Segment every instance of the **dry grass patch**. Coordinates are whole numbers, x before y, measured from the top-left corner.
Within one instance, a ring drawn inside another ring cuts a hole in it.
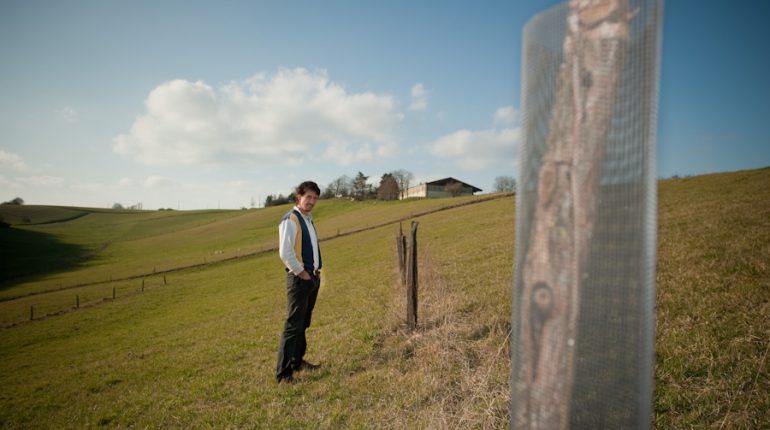
[[[400,390],[400,409],[392,411],[394,420],[383,422],[383,427],[398,428],[506,428],[509,420],[510,325],[508,315],[484,309],[461,289],[452,285],[442,275],[430,256],[424,255],[420,258],[418,329],[412,333],[405,327],[406,297],[400,291],[388,306],[388,315],[384,332],[376,342],[372,359],[377,367],[394,369],[389,385]],[[378,407],[392,407],[389,403]]]

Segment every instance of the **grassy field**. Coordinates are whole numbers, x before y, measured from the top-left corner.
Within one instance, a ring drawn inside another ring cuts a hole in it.
[[[83,208],[64,211],[87,213],[65,222],[45,224],[22,223],[0,232],[4,265],[0,290],[0,323],[12,326],[0,330],[0,427],[5,428],[420,428],[507,428],[510,366],[509,349],[514,211],[513,197],[484,200],[476,198],[388,202],[321,201],[314,212],[323,242],[325,270],[313,324],[309,331],[309,360],[322,363],[320,370],[299,374],[296,385],[275,385],[273,378],[276,350],[286,304],[281,264],[275,251],[276,221],[287,207],[246,211],[138,212],[91,211]],[[770,418],[770,356],[770,169],[662,181],[660,185],[655,413],[655,428],[767,428]],[[420,222],[420,329],[413,334],[404,330],[405,298],[396,278],[394,237],[400,220],[413,217]],[[74,256],[56,266],[48,251]],[[30,305],[47,318],[28,321]],[[39,272],[31,269],[41,257],[47,266]],[[14,254],[8,244],[29,248]],[[82,309],[73,310],[76,294]]]
[[[46,219],[70,212],[79,213],[78,217],[68,222],[14,225],[14,229],[0,229],[0,237],[7,246],[0,250],[4,268],[0,274],[0,300],[41,292],[121,279],[136,278],[162,272],[250,255],[276,249],[276,222],[289,206],[247,211],[147,211],[143,212],[52,208]],[[448,200],[428,200],[354,203],[346,200],[321,202],[316,209],[317,216],[325,222],[318,228],[322,239],[342,235],[447,207],[482,200],[487,197],[465,197]],[[20,217],[18,207],[1,205],[0,216],[8,220]],[[38,207],[30,207],[30,211],[41,212]]]
[[[770,319],[770,167],[759,170],[712,175],[664,181],[660,184],[657,292],[657,351],[655,419],[660,428],[679,428],[700,427],[753,429],[770,428]]]

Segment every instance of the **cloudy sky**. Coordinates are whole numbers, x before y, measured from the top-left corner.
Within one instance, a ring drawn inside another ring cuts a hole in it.
[[[516,176],[519,136],[522,27],[531,16],[559,2],[548,0],[486,2],[370,1],[202,1],[2,0],[0,10],[0,201],[21,197],[28,203],[104,207],[142,202],[145,208],[237,208],[261,203],[268,194],[287,193],[302,179],[315,179],[322,187],[343,174],[352,177],[361,170],[374,183],[383,173],[398,169],[411,170],[417,182],[453,176],[490,192],[495,176]],[[668,0],[665,11],[658,137],[658,174],[665,177],[770,166],[770,59],[768,55],[770,2],[743,0],[733,2]]]

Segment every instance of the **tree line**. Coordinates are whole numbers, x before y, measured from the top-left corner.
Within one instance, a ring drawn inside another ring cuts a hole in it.
[[[386,200],[397,200],[410,186],[415,177],[411,171],[400,169],[383,174],[377,186],[367,183],[369,177],[360,172],[353,178],[343,175],[330,182],[322,191],[320,198],[324,199],[339,198],[348,198],[359,201],[371,199]],[[494,181],[493,192],[516,192],[516,180],[511,176],[497,176]],[[296,201],[293,192],[287,195],[279,194],[266,196],[264,207],[281,205]],[[143,206],[141,202],[126,207],[119,203],[114,203],[112,209],[142,210]],[[454,197],[461,190],[460,183],[448,184],[446,191]],[[12,200],[0,203],[4,205],[24,205],[24,201],[21,197],[17,197]],[[252,197],[251,207],[254,208],[254,202]],[[174,210],[170,208],[166,210]]]
[[[347,198],[359,201],[372,199],[383,200],[398,200],[409,187],[414,179],[412,172],[404,169],[400,169],[383,174],[377,186],[368,182],[369,176],[359,171],[354,178],[343,175],[330,182],[321,192],[320,199]],[[516,180],[511,176],[497,176],[494,181],[493,192],[516,192]],[[264,207],[281,205],[296,201],[293,192],[287,195],[281,194],[266,196]],[[447,192],[455,197],[461,190],[461,183],[447,185]]]
[[[345,174],[330,182],[327,186],[322,188],[320,198],[324,199],[341,198],[348,198],[359,201],[371,199],[388,200],[397,200],[400,196],[410,185],[414,178],[412,173],[404,169],[399,169],[382,175],[377,186],[367,183],[370,177],[359,171],[353,179]],[[280,194],[266,196],[264,207],[280,205],[295,201],[294,193],[286,195]]]
[[[13,199],[2,203],[2,205],[20,205],[18,206],[24,205],[24,201],[21,197],[17,197]]]

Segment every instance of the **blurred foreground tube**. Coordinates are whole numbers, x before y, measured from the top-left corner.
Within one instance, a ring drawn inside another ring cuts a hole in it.
[[[656,193],[655,152],[662,2],[655,0],[574,0],[538,14],[525,25],[522,97],[522,125],[523,135],[518,186],[512,346],[512,429],[614,428],[650,428],[654,356]]]

